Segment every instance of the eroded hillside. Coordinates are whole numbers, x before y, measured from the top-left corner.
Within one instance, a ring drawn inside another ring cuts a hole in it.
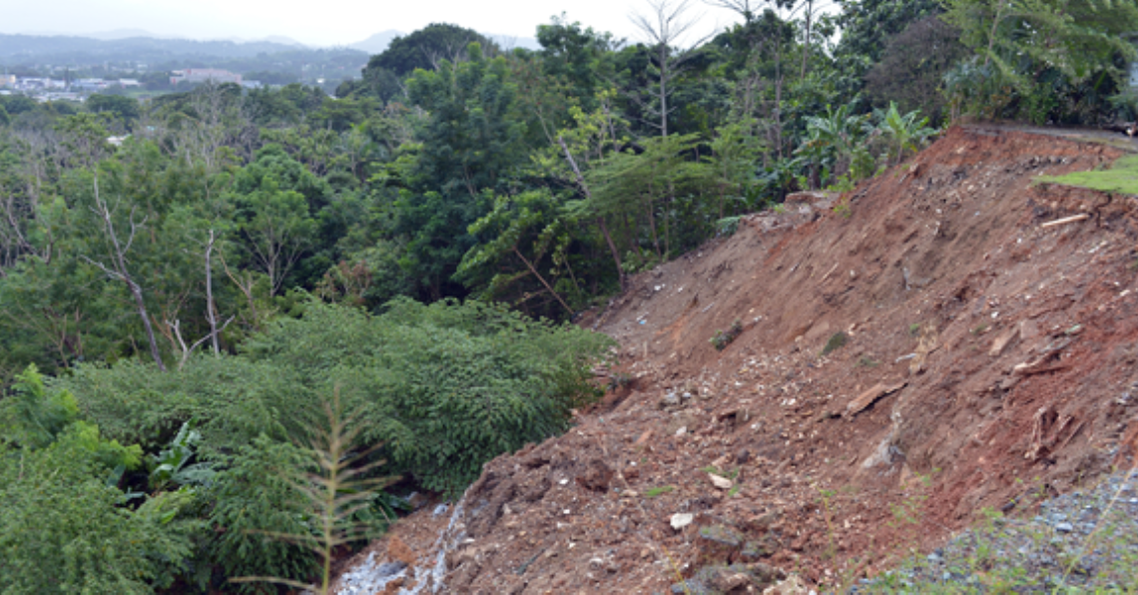
[[[721,592],[754,592],[792,572],[806,585],[833,584],[886,569],[912,548],[933,548],[987,509],[1028,515],[1038,495],[1064,493],[1138,457],[1138,225],[1135,198],[1031,183],[1034,177],[1094,168],[1116,159],[1125,149],[1014,130],[955,128],[918,156],[841,198],[788,203],[782,213],[766,212],[745,218],[736,234],[632,279],[632,288],[587,322],[620,341],[620,385],[565,435],[490,462],[456,513],[424,507],[366,553],[413,563],[422,571],[389,584],[389,592],[423,586],[443,551],[446,593],[665,593],[682,578]],[[737,321],[743,332],[720,352],[708,340]]]

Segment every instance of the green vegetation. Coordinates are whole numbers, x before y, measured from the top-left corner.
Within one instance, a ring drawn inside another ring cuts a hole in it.
[[[954,110],[989,117],[1023,119],[1037,124],[1058,123],[1079,123],[1094,124],[1110,116],[1133,120],[1138,107],[1122,66],[1138,57],[1138,48],[1126,37],[1138,28],[1138,6],[1132,2],[1103,2],[1095,0],[1018,0],[1012,3],[999,0],[947,0],[944,20],[961,30],[961,42],[977,54],[959,63],[945,75],[945,89]]]
[[[561,17],[537,28],[541,50],[504,50],[469,29],[440,23],[396,40],[332,97],[314,85],[248,90],[232,84],[198,86],[143,101],[124,95],[97,95],[82,103],[0,95],[0,577],[11,593],[278,591],[278,585],[324,584],[330,547],[353,547],[387,523],[411,488],[457,496],[494,456],[566,431],[571,411],[598,396],[593,371],[612,351],[611,340],[563,323],[628,286],[628,278],[735,230],[743,215],[780,204],[789,193],[827,189],[844,191],[913,155],[953,114],[1090,124],[1132,114],[1118,72],[1135,53],[1116,34],[1138,28],[1129,3],[1025,1],[932,0],[843,2],[839,15],[821,15],[816,2],[724,2],[741,21],[693,48],[643,19],[646,43],[628,43]],[[1086,175],[1116,182],[1138,165],[1123,159],[1112,170]],[[744,330],[737,320],[710,340],[722,350]],[[232,57],[267,71],[270,55]],[[839,332],[825,346],[827,355],[849,339]],[[614,374],[611,387],[627,386],[633,379]],[[229,582],[244,576],[284,582]]]
[[[1005,517],[1001,512],[986,507],[979,514],[978,523],[930,555],[906,555],[898,568],[877,577],[858,589],[871,593],[970,593],[1036,591],[1056,593],[1130,593],[1138,586],[1136,544],[1133,518],[1123,510],[1126,500],[1116,486],[1099,485],[1087,491],[1064,496],[1082,504],[1075,507],[1064,501],[1049,501],[1035,494],[1024,494],[1019,505],[1041,505],[1041,511],[1032,518]],[[1062,526],[1067,518],[1083,521]]]
[[[1061,176],[1041,176],[1035,179],[1036,183],[1056,184],[1060,185],[1091,189],[1111,193],[1138,195],[1138,155],[1128,155],[1117,160],[1107,169],[1079,172],[1074,172]]]
[[[848,335],[843,332],[838,332],[831,336],[823,348],[821,356],[826,356],[835,351],[845,346],[849,339]]]
[[[314,576],[331,547],[364,540],[391,517],[391,500],[374,491],[386,477],[401,475],[426,488],[454,496],[476,479],[483,463],[497,455],[564,431],[572,408],[594,399],[591,366],[611,342],[586,330],[533,320],[491,304],[392,302],[381,316],[309,299],[300,318],[282,318],[248,339],[241,354],[191,357],[180,370],[167,372],[131,359],[109,366],[80,363],[67,376],[46,380],[32,366],[20,376],[0,410],[5,445],[0,453],[0,476],[5,477],[6,506],[0,516],[9,555],[0,566],[0,583],[38,585],[36,593],[90,587],[133,593],[180,578],[204,586],[211,583],[210,567],[220,568],[227,577],[258,576],[303,583]],[[322,400],[335,393],[352,416],[321,414]],[[90,554],[83,548],[128,539],[132,546]],[[53,579],[48,564],[76,568],[76,574]],[[265,582],[245,582],[234,588],[261,593]],[[74,532],[93,523],[109,533]],[[204,573],[185,576],[189,564]]]
[[[736,319],[726,330],[717,330],[715,334],[710,341],[717,351],[722,351],[736,339],[744,330],[740,320]]]
[[[661,486],[657,487],[649,488],[644,494],[646,498],[654,498],[666,493],[674,491],[674,486]]]

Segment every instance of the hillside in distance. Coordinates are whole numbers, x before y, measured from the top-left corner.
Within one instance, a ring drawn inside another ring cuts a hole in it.
[[[181,68],[221,68],[262,80],[269,75],[269,82],[281,83],[314,81],[319,78],[334,81],[358,77],[369,55],[365,52],[349,48],[309,48],[284,39],[243,42],[224,40],[204,41],[150,37],[131,37],[116,39],[98,39],[70,36],[9,35],[0,33],[0,62],[6,71],[23,76],[60,76],[64,67],[81,76],[108,76],[107,70],[118,72],[158,73]]]
[[[297,45],[268,41],[239,42],[223,40],[202,41],[187,39],[171,39],[143,36],[101,40],[87,37],[57,35],[47,36],[15,34],[0,34],[0,58],[8,62],[57,62],[102,60],[117,61],[129,60],[142,61],[181,56],[210,56],[220,58],[235,58],[252,57],[264,53],[270,54],[297,51]],[[333,51],[361,53],[357,50],[342,49]]]

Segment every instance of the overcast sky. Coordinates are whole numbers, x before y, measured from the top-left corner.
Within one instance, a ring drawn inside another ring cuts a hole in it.
[[[5,7],[0,18],[0,33],[58,33],[79,35],[125,29],[141,29],[158,35],[206,39],[229,38],[260,39],[273,35],[285,36],[310,45],[328,46],[352,44],[384,30],[412,31],[434,22],[450,22],[488,34],[534,37],[537,24],[548,23],[551,16],[565,12],[570,20],[632,40],[640,36],[628,18],[633,11],[647,9],[647,0],[562,0],[555,2],[540,0],[113,0],[4,0]],[[700,16],[700,34],[736,21],[731,11],[710,7],[698,0],[691,0],[690,16]]]

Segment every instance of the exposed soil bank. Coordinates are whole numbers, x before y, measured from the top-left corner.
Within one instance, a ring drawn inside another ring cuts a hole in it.
[[[634,380],[580,418],[569,434],[492,461],[464,499],[465,511],[445,540],[438,539],[448,515],[432,517],[430,507],[402,522],[391,533],[426,564],[435,564],[438,542],[458,543],[446,556],[445,591],[459,593],[665,593],[683,576],[722,591],[755,592],[784,572],[798,572],[804,585],[832,585],[887,569],[914,547],[928,552],[974,521],[983,508],[1034,515],[1024,493],[1067,493],[1138,457],[1138,202],[1133,198],[1031,183],[1034,177],[1095,168],[1122,155],[1122,148],[1013,130],[956,127],[920,155],[839,199],[788,203],[785,212],[749,216],[734,235],[633,279],[632,288],[589,322],[620,341],[622,370]],[[721,352],[708,339],[737,320],[745,330]],[[389,545],[386,538],[372,547],[381,561]],[[730,482],[711,479],[712,468]]]

